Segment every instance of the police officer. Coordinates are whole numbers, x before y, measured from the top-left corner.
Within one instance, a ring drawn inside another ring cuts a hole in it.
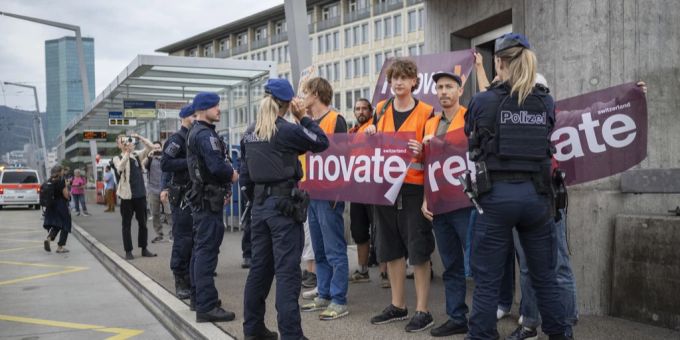
[[[505,261],[513,249],[512,226],[517,228],[521,244],[524,249],[543,322],[543,330],[551,340],[571,339],[565,335],[565,310],[559,299],[560,294],[556,279],[552,195],[550,184],[551,148],[549,137],[554,125],[555,113],[553,98],[542,88],[534,86],[536,75],[536,58],[525,36],[510,32],[495,41],[495,67],[501,81],[485,92],[479,93],[472,98],[466,117],[465,132],[468,137],[470,157],[476,164],[476,190],[484,213],[478,216],[473,230],[471,263],[475,284],[472,312],[469,321],[468,339],[497,339],[496,316],[499,289]]]
[[[265,304],[273,279],[276,274],[276,307],[278,314],[277,320],[282,339],[305,339],[303,335],[298,300],[301,282],[300,260],[304,243],[303,223],[306,218],[306,206],[309,202],[304,193],[295,188],[303,173],[297,156],[308,151],[321,152],[329,146],[328,138],[312,118],[306,117],[301,103],[291,101],[294,95],[290,82],[283,79],[270,79],[265,86],[265,96],[261,101],[256,123],[248,128],[243,139],[242,154],[248,167],[250,180],[254,186],[251,235],[253,257],[245,288],[244,309],[244,332],[246,339],[277,339],[276,332],[269,331],[264,324]],[[300,125],[286,121],[283,117],[290,107]]]
[[[195,287],[196,322],[207,322],[230,321],[235,318],[235,313],[221,309],[213,275],[217,265],[219,250],[224,234],[223,212],[225,200],[231,183],[237,180],[237,174],[227,160],[225,146],[216,132],[214,123],[220,121],[219,97],[216,93],[203,92],[196,95],[193,102],[196,118],[189,132],[187,140],[187,163],[192,186],[187,197],[191,205],[194,224],[194,238],[192,280]]]
[[[164,146],[161,161],[161,171],[171,174],[168,183],[164,183],[161,195],[161,201],[170,203],[173,221],[172,233],[173,241],[170,266],[175,278],[176,296],[181,299],[186,299],[190,297],[190,288],[191,282],[189,273],[193,244],[193,221],[189,205],[184,201],[184,197],[191,185],[186,157],[186,140],[188,132],[195,118],[193,105],[186,105],[181,110],[179,114],[182,124],[179,130],[168,138]]]

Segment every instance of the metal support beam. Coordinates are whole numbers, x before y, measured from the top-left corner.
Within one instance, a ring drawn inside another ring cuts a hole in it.
[[[299,81],[301,71],[311,65],[311,48],[309,42],[309,31],[307,21],[307,10],[306,1],[292,0],[285,0],[284,5],[285,15],[288,26],[288,38],[289,50],[291,57],[291,76],[294,88],[296,88]]]

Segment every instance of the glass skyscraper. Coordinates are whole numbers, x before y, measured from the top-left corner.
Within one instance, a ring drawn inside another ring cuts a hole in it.
[[[83,111],[83,96],[75,37],[61,37],[63,38],[45,41],[46,85],[46,106],[47,120],[45,126],[46,142],[48,146],[53,146],[58,136],[75,116]],[[92,101],[95,97],[94,58],[94,38],[82,38],[85,63],[88,77],[89,97],[88,101]]]

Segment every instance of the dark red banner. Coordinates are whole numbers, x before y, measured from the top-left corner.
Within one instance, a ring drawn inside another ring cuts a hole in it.
[[[313,199],[347,201],[370,204],[389,205],[395,202],[390,197],[390,193],[398,192],[403,182],[403,178],[412,156],[407,149],[408,140],[416,136],[412,133],[403,133],[377,134],[370,136],[363,133],[355,134],[336,134],[329,136],[330,146],[326,151],[316,154],[307,154],[300,158],[306,175],[300,183],[301,188],[307,190]]]

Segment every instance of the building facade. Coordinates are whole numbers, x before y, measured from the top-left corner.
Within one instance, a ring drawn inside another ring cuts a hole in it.
[[[45,136],[48,147],[55,146],[59,135],[64,131],[66,126],[74,117],[83,111],[83,97],[79,63],[77,54],[75,37],[61,37],[63,38],[45,41],[46,92],[46,104],[47,120],[45,126]],[[94,38],[82,38],[85,63],[88,78],[89,96],[88,101],[92,101],[95,96],[94,55]]]
[[[334,89],[333,106],[344,113],[348,121],[353,122],[353,103],[361,97],[371,99],[376,81],[385,60],[392,57],[422,54],[424,47],[424,5],[422,0],[351,0],[321,1],[307,0],[309,36],[313,64],[317,66],[319,75],[329,81]],[[178,56],[247,59],[252,60],[270,60],[277,63],[277,70],[280,77],[290,79],[291,66],[284,7],[280,5],[161,48],[156,51]],[[248,116],[247,108],[243,108],[246,112],[237,112],[237,117]]]

